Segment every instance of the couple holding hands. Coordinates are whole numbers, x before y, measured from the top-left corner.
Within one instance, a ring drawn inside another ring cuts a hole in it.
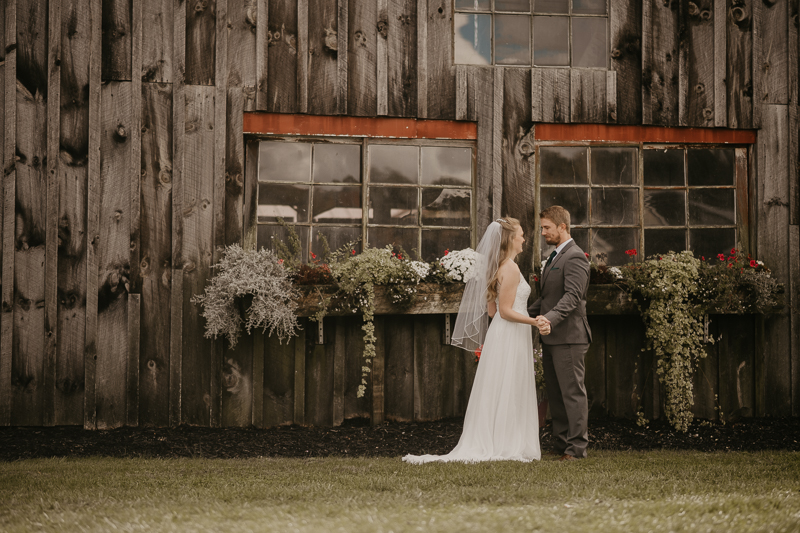
[[[478,246],[477,274],[467,282],[452,336],[452,344],[471,351],[484,346],[466,411],[462,435],[456,447],[447,455],[406,455],[402,460],[414,464],[433,462],[474,462],[498,460],[533,461],[541,458],[531,325],[537,327],[541,335],[545,380],[552,418],[555,453],[563,461],[585,458],[588,441],[588,403],[584,380],[584,359],[592,336],[586,315],[586,298],[590,268],[588,258],[570,236],[570,214],[561,206],[551,206],[540,213],[541,231],[548,245],[555,246],[542,270],[540,278],[541,296],[531,306],[527,304],[531,290],[515,261],[525,242],[524,231],[516,219],[505,217],[490,224]]]

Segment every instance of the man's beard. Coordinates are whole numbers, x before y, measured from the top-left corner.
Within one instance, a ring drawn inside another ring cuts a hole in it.
[[[559,244],[559,238],[557,237],[552,238],[552,239],[546,236],[545,239],[546,243],[549,245],[554,245]]]

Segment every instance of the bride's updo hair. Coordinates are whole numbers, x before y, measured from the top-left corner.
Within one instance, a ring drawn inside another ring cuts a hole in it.
[[[509,255],[512,248],[513,240],[520,225],[519,220],[507,216],[496,220],[502,226],[502,232],[500,240],[500,247],[498,265],[498,269],[491,273],[489,273],[490,277],[488,282],[487,291],[487,302],[493,302],[497,297],[498,291],[497,291],[499,267]]]

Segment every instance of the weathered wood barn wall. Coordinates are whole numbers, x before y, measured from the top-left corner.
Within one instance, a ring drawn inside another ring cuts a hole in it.
[[[475,369],[471,355],[441,343],[444,317],[388,316],[378,318],[379,351],[368,397],[359,400],[361,330],[358,317],[326,320],[326,344],[316,345],[310,328],[286,346],[256,335],[233,351],[202,338],[203,324],[190,296],[202,291],[222,244],[252,242],[245,164],[243,113],[248,111],[465,120],[478,122],[478,228],[502,213],[520,218],[529,234],[535,224],[532,145],[537,123],[585,123],[758,129],[758,142],[750,150],[751,248],[787,286],[787,310],[767,320],[744,316],[716,317],[711,326],[724,335],[699,373],[696,415],[715,418],[715,393],[725,413],[783,416],[800,415],[800,195],[798,181],[798,0],[611,0],[611,70],[476,67],[452,64],[452,0],[4,0],[0,15],[0,111],[3,181],[0,215],[2,294],[0,326],[0,425],[76,424],[100,428],[129,424],[270,425],[293,422],[331,424],[356,416],[427,419],[463,414]],[[588,358],[587,381],[595,412],[632,416],[640,398],[649,417],[658,415],[658,390],[648,358],[636,359],[644,337],[637,316],[592,316],[595,340]]]

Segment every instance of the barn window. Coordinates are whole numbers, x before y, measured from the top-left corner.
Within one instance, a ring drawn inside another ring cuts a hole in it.
[[[740,214],[747,211],[747,147],[726,145],[593,143],[585,144],[548,142],[537,145],[537,175],[539,208],[555,204],[565,206],[571,213],[573,238],[596,261],[610,265],[628,263],[627,250],[636,249],[640,257],[672,251],[692,250],[697,256],[714,257],[721,252],[726,254],[746,240],[746,222]],[[542,239],[542,257],[549,250]]]
[[[573,67],[584,68],[607,68],[609,53],[608,9],[607,0],[455,0],[454,29],[454,57],[456,63],[490,65]]]
[[[469,141],[441,141],[425,139],[390,139],[323,137],[282,137],[257,139],[257,175],[258,185],[257,200],[258,246],[274,247],[275,239],[285,239],[287,230],[279,224],[279,219],[292,226],[300,238],[305,261],[311,253],[321,252],[320,235],[324,235],[332,250],[353,241],[367,242],[372,247],[382,247],[390,244],[429,261],[444,254],[445,249],[460,249],[472,246],[474,171],[474,143]]]

